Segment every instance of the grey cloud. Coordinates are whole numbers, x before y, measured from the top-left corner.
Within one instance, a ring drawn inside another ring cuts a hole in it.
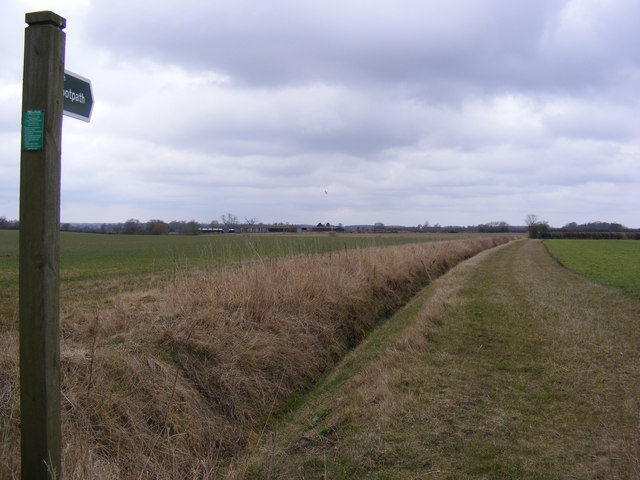
[[[633,2],[620,2],[572,16],[572,3],[565,1],[514,2],[509,0],[438,2],[406,0],[395,2],[300,2],[281,0],[267,3],[243,2],[187,3],[181,8],[160,4],[148,9],[143,2],[137,9],[128,2],[116,1],[95,9],[90,18],[93,41],[109,48],[117,47],[122,55],[134,58],[142,56],[228,74],[237,85],[272,86],[322,82],[360,85],[389,84],[403,85],[415,95],[434,103],[448,95],[453,99],[480,91],[515,90],[581,91],[601,84],[630,62],[638,66],[637,44],[640,37],[634,19],[640,16],[639,7]]]
[[[267,3],[241,2],[191,3],[178,10],[168,4],[146,8],[143,2],[137,9],[128,2],[112,2],[94,10],[91,18],[96,24],[90,29],[97,44],[116,43],[122,54],[131,56],[150,55],[165,61],[221,71],[239,82],[260,85],[303,83],[314,81],[371,81],[428,83],[432,77],[457,78],[467,75],[477,77],[474,82],[526,66],[528,58],[535,56],[537,44],[547,25],[563,4],[558,2],[520,3],[494,0],[487,2],[461,1],[448,3],[411,1],[395,2],[310,2],[276,1]]]
[[[213,219],[225,211],[266,221],[368,223],[446,223],[471,224],[499,219],[518,224],[532,211],[553,224],[600,219],[633,224],[637,216],[638,161],[640,64],[640,4],[635,0],[608,2],[565,0],[522,1],[506,0],[399,1],[353,0],[268,1],[231,0],[170,2],[154,1],[94,0],[90,5],[78,4],[68,18],[68,58],[76,70],[92,79],[98,100],[90,126],[65,121],[63,147],[63,217],[66,221],[142,217]],[[0,147],[0,174],[18,176],[14,163],[19,146],[19,118],[4,109],[19,109],[19,92],[7,94],[6,85],[20,83],[20,47],[24,25],[0,36],[10,57],[0,72],[0,133],[6,145]],[[2,215],[16,203],[17,189],[2,179]]]
[[[557,112],[550,112],[544,119],[544,124],[554,136],[602,140],[620,141],[640,139],[640,128],[636,122],[629,122],[637,113],[638,109],[630,106],[617,105],[604,102],[593,101],[589,103],[583,102],[576,104],[569,104],[561,105]]]

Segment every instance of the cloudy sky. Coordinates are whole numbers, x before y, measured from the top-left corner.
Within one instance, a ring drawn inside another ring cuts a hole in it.
[[[0,41],[0,216],[17,219],[23,46],[26,11],[51,10],[66,18],[66,68],[91,79],[96,102],[90,124],[64,117],[61,218],[63,222],[118,222],[129,218],[212,221],[227,213],[264,222],[356,224],[364,223],[469,225],[501,220],[519,226],[531,212],[554,226],[600,220],[640,227],[640,4],[635,0],[189,0],[178,2],[163,0],[5,0]]]

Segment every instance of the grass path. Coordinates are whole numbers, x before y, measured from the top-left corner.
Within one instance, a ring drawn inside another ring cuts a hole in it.
[[[640,479],[639,445],[640,405],[640,302],[632,297],[593,283],[568,272],[551,259],[539,241],[519,241],[477,256],[438,280],[348,357],[345,361],[274,436],[254,449],[251,458],[231,469],[231,478],[515,479]],[[381,348],[380,338],[386,335],[393,339]],[[357,360],[363,356],[374,359],[363,366]]]

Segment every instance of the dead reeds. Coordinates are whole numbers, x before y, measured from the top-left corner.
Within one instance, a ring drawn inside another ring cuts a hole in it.
[[[405,245],[391,248],[375,248],[245,262],[207,271],[180,271],[164,286],[119,293],[107,298],[71,301],[62,307],[62,333],[64,478],[101,479],[148,479],[215,478],[218,467],[263,432],[271,420],[286,409],[287,401],[307,389],[380,321],[433,279],[467,257],[510,240],[511,236]],[[0,478],[9,478],[19,470],[16,334],[6,334],[2,339],[0,384],[1,438]]]

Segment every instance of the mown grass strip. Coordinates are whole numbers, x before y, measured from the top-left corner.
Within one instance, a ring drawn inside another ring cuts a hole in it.
[[[370,363],[334,388],[318,392],[279,433],[277,447],[270,445],[247,459],[246,475],[231,478],[262,478],[266,470],[273,478],[392,479],[492,479],[637,478],[640,473],[638,429],[640,386],[640,333],[636,326],[640,313],[639,301],[573,275],[558,266],[537,241],[524,241],[484,254],[459,267],[429,287],[422,311],[400,334],[390,333],[386,348]]]

